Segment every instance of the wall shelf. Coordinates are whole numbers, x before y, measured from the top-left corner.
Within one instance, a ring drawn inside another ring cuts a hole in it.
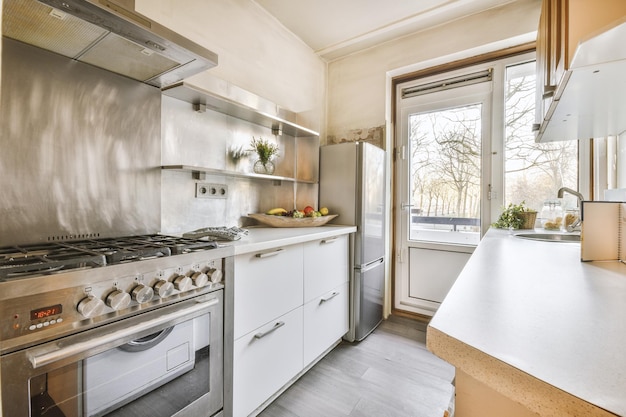
[[[223,80],[207,75],[203,73],[201,78],[195,78],[197,82],[193,84],[187,81],[183,81],[167,87],[162,90],[162,94],[193,104],[196,110],[200,112],[211,110],[219,112],[272,129],[277,134],[285,134],[296,137],[319,136],[319,132],[297,123],[297,113],[285,109],[270,101]]]
[[[300,183],[317,184],[317,181],[306,180],[302,180],[291,177],[287,177],[274,175],[268,175],[252,173],[233,171],[211,168],[186,165],[165,165],[161,167],[164,170],[171,170],[188,172],[192,173],[193,178],[198,178],[200,174],[216,175],[252,179],[257,179],[279,181],[283,181]]]

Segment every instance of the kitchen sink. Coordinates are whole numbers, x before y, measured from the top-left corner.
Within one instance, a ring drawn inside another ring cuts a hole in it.
[[[514,236],[525,239],[536,240],[540,241],[561,242],[580,242],[580,234],[569,234],[547,233],[519,233]]]

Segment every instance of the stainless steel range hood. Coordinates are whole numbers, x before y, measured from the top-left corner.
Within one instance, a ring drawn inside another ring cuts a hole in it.
[[[134,0],[4,0],[3,15],[3,36],[45,49],[128,77],[161,88],[217,65],[217,55],[212,52],[139,14],[135,11]]]

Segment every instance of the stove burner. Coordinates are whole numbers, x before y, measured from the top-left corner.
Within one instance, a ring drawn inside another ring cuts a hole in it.
[[[117,263],[168,256],[172,254],[170,249],[162,245],[156,245],[145,242],[135,240],[131,238],[110,238],[112,239],[92,240],[81,241],[68,243],[68,246],[72,246],[76,249],[104,255],[108,264],[117,264]]]
[[[0,248],[0,280],[38,274],[49,274],[68,269],[85,268],[97,267],[106,265],[106,259],[103,255],[85,253],[76,249],[55,245],[57,244],[50,244],[46,245],[40,245]]]
[[[148,236],[141,236],[140,238],[156,244],[157,243],[167,246],[171,250],[172,254],[181,254],[201,250],[213,249],[218,247],[217,243],[213,241],[204,241],[195,239],[180,237],[176,237],[161,235],[150,235]]]
[[[0,281],[8,279],[33,275],[48,274],[75,269],[101,267],[107,265],[136,261],[216,248],[217,244],[213,242],[162,235],[141,235],[126,237],[26,245],[0,248]]]

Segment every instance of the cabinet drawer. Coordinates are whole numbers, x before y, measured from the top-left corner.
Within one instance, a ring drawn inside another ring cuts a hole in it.
[[[235,256],[234,289],[235,298],[234,309],[234,338],[236,339],[281,315],[303,304],[303,298],[302,245],[291,245],[286,247]]]
[[[304,309],[304,362],[305,366],[309,364],[339,339],[348,331],[349,305],[349,291],[348,282],[345,283],[305,304]]]
[[[304,301],[305,303],[327,292],[345,282],[349,280],[348,235],[334,237],[312,242],[308,242],[304,244]]]
[[[303,338],[302,329],[302,307],[301,307],[243,336],[234,342],[233,401],[233,417],[243,417],[247,416],[283,386],[303,368],[302,355],[302,342]]]

